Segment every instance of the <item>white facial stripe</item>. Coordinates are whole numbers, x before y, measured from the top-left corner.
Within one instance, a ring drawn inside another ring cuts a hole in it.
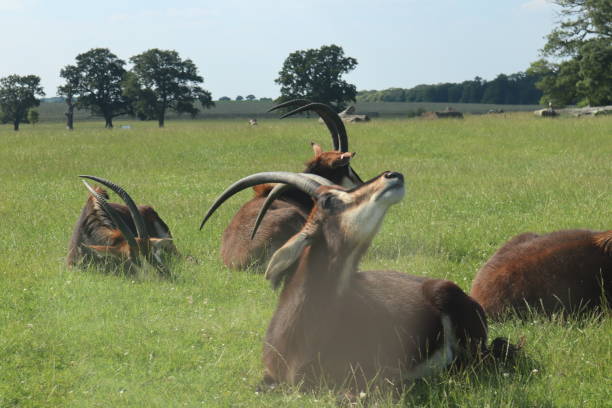
[[[334,190],[334,196],[345,204],[350,204],[353,200],[353,199],[352,195],[347,193],[347,192],[339,190]]]

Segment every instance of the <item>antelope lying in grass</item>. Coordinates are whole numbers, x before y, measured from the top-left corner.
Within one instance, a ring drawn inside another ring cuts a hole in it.
[[[161,273],[166,275],[170,273],[162,260],[164,254],[179,254],[172,240],[172,236],[168,227],[151,206],[137,206],[127,192],[117,185],[104,179],[93,176],[79,176],[96,181],[108,187],[122,198],[126,205],[107,202],[108,198],[106,191],[99,187],[93,188],[87,182],[83,180],[90,194],[75,226],[69,245],[67,264],[72,267],[78,264],[102,263],[123,267],[128,270],[142,266],[142,258],[152,265]]]
[[[359,263],[377,232],[389,207],[404,197],[404,179],[401,173],[386,172],[351,190],[337,185],[325,185],[299,174],[280,172],[253,174],[233,184],[216,200],[207,214],[207,218],[228,198],[245,188],[263,183],[287,183],[316,200],[305,225],[272,256],[265,274],[275,287],[283,285],[276,311],[267,330],[263,355],[266,384],[280,382],[311,387],[326,381],[331,385],[341,385],[348,379],[353,389],[362,389],[373,380],[388,380],[395,384],[430,374],[447,366],[455,359],[466,361],[488,354],[497,355],[515,350],[502,339],[496,339],[492,351],[486,346],[487,334],[486,317],[481,307],[452,282],[413,276],[393,271],[357,271]]]
[[[254,186],[255,196],[241,207],[233,218],[223,234],[221,245],[221,257],[226,266],[243,270],[248,267],[265,265],[271,254],[302,228],[313,205],[312,199],[298,190],[281,188],[274,189],[270,184]],[[304,172],[321,176],[345,187],[353,187],[364,183],[349,165],[355,153],[348,152],[348,139],[343,122],[329,106],[304,100],[293,100],[274,107],[271,110],[298,105],[302,105],[282,117],[287,117],[303,111],[314,111],[324,120],[331,134],[334,150],[325,153],[318,144],[313,143],[314,157],[307,163]],[[261,224],[257,235],[251,236],[256,222]],[[267,217],[262,220],[263,213],[269,209]],[[203,220],[200,229],[205,224]]]
[[[471,296],[481,304],[488,315],[497,318],[502,318],[513,310],[521,314],[528,310],[550,313],[561,310],[569,313],[589,310],[602,304],[602,301],[608,304],[612,301],[612,231],[596,232],[585,230],[565,230],[542,235],[526,233],[514,237],[500,248],[479,271],[474,280],[471,290]]]

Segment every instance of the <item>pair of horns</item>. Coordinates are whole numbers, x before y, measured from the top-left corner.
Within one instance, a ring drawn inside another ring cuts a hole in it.
[[[136,236],[120,215],[112,207],[103,196],[94,189],[87,181],[83,180],[84,184],[116,226],[129,244],[131,260],[138,265],[140,264],[138,254],[139,244],[136,239],[140,238],[140,245],[144,246],[144,252],[147,259],[151,263],[162,272],[167,273],[168,271],[158,258],[150,256],[150,236],[143,217],[134,201],[124,189],[111,181],[96,176],[86,175],[80,175],[79,177],[95,181],[109,188],[121,197],[127,207],[136,228]]]
[[[207,212],[199,228],[202,229],[204,225],[217,208],[221,206],[228,198],[245,189],[256,185],[270,183],[282,183],[295,188],[305,193],[314,198],[318,198],[318,189],[323,185],[332,183],[319,176],[307,175],[302,173],[280,172],[261,172],[243,178],[234,183],[223,192],[215,201]],[[327,181],[322,183],[320,179]]]
[[[334,110],[329,106],[322,103],[312,102],[306,99],[294,99],[275,106],[268,110],[268,112],[287,107],[299,106],[297,108],[281,116],[281,119],[291,116],[295,114],[307,111],[315,111],[323,120],[331,134],[334,149],[343,153],[348,151],[348,139],[346,129],[342,120]]]
[[[251,239],[253,239],[263,218],[272,204],[275,199],[286,191],[292,187],[287,184],[278,184],[270,191],[259,212],[252,230]],[[305,173],[297,173],[300,175],[311,179],[317,182],[322,185],[333,185],[333,183],[325,178],[315,174]]]

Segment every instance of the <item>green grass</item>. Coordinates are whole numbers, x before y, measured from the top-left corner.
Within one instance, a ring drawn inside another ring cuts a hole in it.
[[[258,127],[251,128],[242,121],[169,121],[163,130],[151,122],[129,122],[131,129],[104,130],[99,122],[77,122],[75,132],[67,132],[59,122],[24,127],[16,134],[8,126],[0,126],[0,352],[0,407],[245,406],[334,406],[334,392],[323,390],[313,395],[290,391],[256,394],[255,389],[262,376],[261,352],[263,336],[277,299],[261,275],[227,270],[217,258],[222,230],[250,193],[242,193],[223,206],[200,232],[197,227],[207,206],[227,185],[246,174],[268,170],[298,171],[311,155],[310,140],[331,146],[325,128],[313,120],[262,120]],[[366,179],[386,170],[401,171],[408,180],[405,201],[391,209],[361,268],[384,268],[454,280],[467,291],[477,270],[504,240],[524,231],[544,232],[567,228],[611,229],[612,215],[612,118],[544,120],[523,113],[503,116],[469,116],[462,121],[380,120],[348,127],[352,151],[359,152],[352,165]],[[491,325],[491,336],[526,337],[525,355],[516,367],[498,367],[437,376],[417,383],[398,402],[388,395],[375,397],[379,406],[407,405],[429,407],[605,407],[612,401],[612,324],[608,313],[603,317],[548,321],[535,316],[527,322],[513,320]],[[153,273],[139,277],[119,276],[96,270],[67,270],[63,262],[70,233],[87,195],[77,174],[96,174],[121,184],[140,203],[152,204],[171,227],[179,250],[200,262],[176,261],[173,280],[162,280]]]

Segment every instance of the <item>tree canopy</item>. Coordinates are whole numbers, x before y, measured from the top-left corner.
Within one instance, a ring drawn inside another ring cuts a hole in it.
[[[170,109],[180,113],[188,113],[194,116],[199,110],[195,103],[199,101],[202,107],[206,108],[214,106],[210,92],[201,88],[198,84],[203,83],[203,78],[199,76],[196,65],[189,59],[182,60],[177,52],[173,50],[162,50],[153,48],[129,59],[134,65],[125,85],[125,94],[133,101],[135,113],[142,119],[157,119],[160,127],[164,126],[166,111]]]
[[[286,58],[275,82],[281,86],[281,96],[279,102],[296,98],[304,98],[319,102],[335,105],[338,110],[343,109],[348,101],[355,101],[357,92],[355,85],[347,83],[341,76],[351,71],[358,65],[355,58],[345,56],[342,47],[335,45],[323,46],[318,49],[299,50],[292,53]]]
[[[40,85],[40,78],[35,75],[28,75],[24,76],[14,75],[10,75],[0,79],[0,107],[3,117],[3,122],[12,122],[15,131],[19,131],[19,126],[21,122],[27,121],[28,110],[39,105],[40,101],[36,96],[45,96],[43,89]]]
[[[501,74],[491,81],[487,81],[479,77],[459,83],[422,84],[409,89],[393,88],[377,91],[360,91],[357,96],[357,101],[370,102],[382,101],[393,102],[430,102],[508,104],[538,104],[542,92],[535,88],[535,84],[541,77],[534,73],[518,72],[509,75]]]
[[[76,56],[76,65],[68,65],[61,70],[60,75],[67,83],[59,88],[60,92],[74,92],[78,95],[77,106],[81,109],[89,109],[93,114],[104,116],[106,128],[112,128],[113,117],[131,113],[131,102],[123,93],[123,82],[126,77],[125,62],[119,58],[108,49],[104,48],[96,48]]]
[[[543,58],[531,64],[530,71],[543,77],[537,85],[544,93],[542,101],[562,105],[576,103],[583,105],[601,105],[612,104],[612,3],[608,0],[557,0],[553,2],[560,6],[562,19],[557,26],[547,37],[547,42],[541,52]],[[554,59],[549,61],[546,57]]]

